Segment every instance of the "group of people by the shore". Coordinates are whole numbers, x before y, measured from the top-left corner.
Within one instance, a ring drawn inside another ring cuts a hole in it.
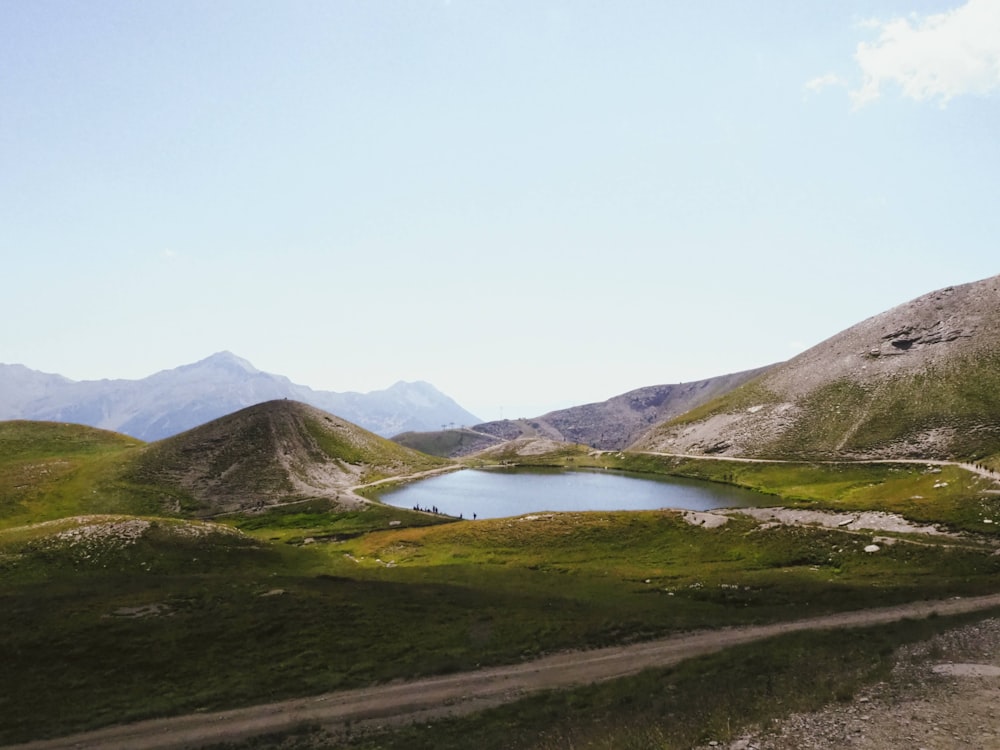
[[[442,515],[437,506],[433,506],[425,508],[420,507],[419,504],[415,504],[412,509],[417,512],[431,513],[438,515]],[[461,514],[457,517],[461,520],[464,520],[464,514]],[[473,512],[473,520],[477,520],[477,514]]]

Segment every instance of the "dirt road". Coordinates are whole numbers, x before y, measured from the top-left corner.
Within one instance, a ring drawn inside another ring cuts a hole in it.
[[[807,464],[832,465],[855,464],[894,464],[940,466],[956,466],[983,477],[1000,483],[1000,473],[974,463],[950,460],[926,459],[897,459],[887,458],[865,459],[817,460],[768,459],[731,456],[675,453],[652,451],[636,451],[642,454],[668,457],[715,461],[725,461],[741,463],[790,464]],[[609,454],[614,451],[602,451]]]
[[[717,651],[731,646],[799,630],[867,626],[908,618],[961,613],[1000,606],[1000,593],[988,596],[925,602],[824,616],[769,625],[696,632],[644,643],[587,651],[555,654],[531,662],[291,700],[233,710],[143,721],[50,740],[43,740],[10,747],[5,750],[66,750],[84,748],[95,750],[173,750],[196,747],[289,730],[305,725],[321,725],[334,732],[348,722],[355,728],[403,723],[441,716],[467,714],[519,698],[534,691],[573,686],[635,674],[647,668],[667,666],[698,655]]]

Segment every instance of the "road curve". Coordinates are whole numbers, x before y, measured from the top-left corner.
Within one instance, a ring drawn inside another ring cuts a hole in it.
[[[906,618],[924,618],[933,613],[948,615],[1000,607],[1000,593],[986,596],[932,601],[841,613],[767,625],[693,632],[654,641],[580,652],[565,652],[518,664],[333,693],[211,713],[199,713],[114,726],[70,736],[9,746],[5,750],[179,750],[285,731],[306,725],[321,725],[334,732],[350,723],[353,728],[398,724],[447,715],[466,714],[511,701],[538,690],[564,688],[636,674],[646,668],[670,666],[688,658],[736,645],[796,631],[876,625]]]

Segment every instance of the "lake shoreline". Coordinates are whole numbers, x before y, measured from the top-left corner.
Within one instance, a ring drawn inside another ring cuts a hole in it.
[[[545,512],[649,510],[669,509],[703,511],[739,507],[757,507],[774,498],[750,490],[703,480],[596,467],[565,468],[561,467],[531,467],[495,465],[448,473],[396,485],[369,493],[372,499],[390,506],[428,511],[463,519],[498,518]]]

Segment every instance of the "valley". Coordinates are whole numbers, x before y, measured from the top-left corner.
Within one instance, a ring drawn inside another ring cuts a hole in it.
[[[991,362],[1000,348],[996,278],[928,295],[874,318],[782,365],[701,386],[675,392],[686,411],[658,414],[641,432],[635,424],[668,402],[661,386],[624,418],[621,404],[582,410],[574,418],[596,420],[587,440],[568,440],[571,414],[503,426],[490,444],[468,453],[449,431],[393,442],[314,406],[282,398],[242,408],[153,443],[79,424],[19,420],[0,422],[0,658],[6,677],[0,689],[0,746],[54,747],[108,738],[108,746],[157,747],[414,748],[682,747],[738,739],[743,730],[851,698],[891,672],[899,648],[1000,613],[1000,410]],[[381,487],[484,466],[678,477],[740,489],[758,500],[745,508],[533,512],[472,520],[386,505],[373,499]],[[405,721],[364,723],[369,713],[323,713],[342,697],[399,695],[384,711]],[[525,700],[526,687],[506,689],[499,675],[532,675],[545,690]],[[457,692],[433,699],[443,708],[428,707],[430,685],[457,685]],[[561,680],[544,665],[557,664],[587,670]],[[661,647],[684,658],[678,662],[652,655]],[[434,456],[399,443],[441,447]],[[445,717],[468,705],[476,711],[463,718]],[[229,716],[242,728],[222,730]]]

